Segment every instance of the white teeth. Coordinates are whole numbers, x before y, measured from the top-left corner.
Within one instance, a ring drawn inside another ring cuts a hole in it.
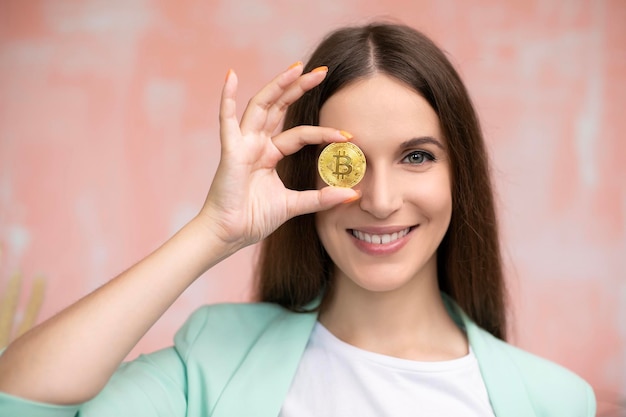
[[[410,231],[410,227],[399,232],[395,232],[392,234],[385,234],[379,235],[375,234],[371,234],[356,230],[352,230],[352,235],[358,239],[364,241],[368,243],[381,244],[387,244],[405,236]]]

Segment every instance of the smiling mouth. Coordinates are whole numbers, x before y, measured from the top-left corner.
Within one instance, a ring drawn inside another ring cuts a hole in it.
[[[357,239],[368,243],[379,244],[387,244],[395,241],[402,238],[408,234],[414,227],[408,227],[400,231],[389,234],[372,234],[353,229],[350,230],[350,233]]]

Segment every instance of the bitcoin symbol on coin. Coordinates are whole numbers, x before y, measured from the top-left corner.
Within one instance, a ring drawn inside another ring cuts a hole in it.
[[[320,176],[326,184],[339,187],[352,187],[359,183],[365,174],[366,166],[365,156],[360,148],[351,142],[339,142],[330,144],[323,149],[318,160],[318,171]]]
[[[352,165],[351,167],[352,159],[348,156],[347,156],[345,151],[340,151],[336,154],[332,156],[336,159],[336,167],[333,173],[337,178],[345,179],[345,176],[350,174],[352,171]],[[342,167],[346,168],[345,170],[341,171]],[[344,160],[344,162],[341,162],[342,157]]]

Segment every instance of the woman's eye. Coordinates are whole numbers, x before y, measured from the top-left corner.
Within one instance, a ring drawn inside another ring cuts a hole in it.
[[[435,158],[430,154],[426,152],[420,151],[415,151],[408,154],[403,160],[403,162],[411,164],[419,165],[424,163],[427,161],[433,161]]]

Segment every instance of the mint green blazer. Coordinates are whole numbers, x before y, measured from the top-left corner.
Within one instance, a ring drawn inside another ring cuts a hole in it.
[[[174,346],[138,358],[121,366],[101,393],[88,403],[72,406],[61,406],[34,402],[0,393],[0,417],[246,417],[274,417],[278,415],[316,320],[317,313],[293,313],[273,304],[225,304],[203,307],[194,313],[176,335]],[[511,346],[478,327],[452,302],[446,298],[446,303],[452,317],[466,332],[477,359],[496,417],[595,417],[596,404],[593,390],[583,379],[560,366]]]

